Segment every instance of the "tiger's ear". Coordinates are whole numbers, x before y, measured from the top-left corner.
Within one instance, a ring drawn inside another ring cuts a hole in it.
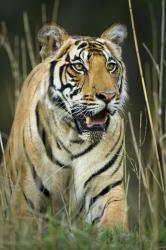
[[[54,56],[63,43],[69,36],[63,28],[54,24],[50,24],[52,25],[46,25],[41,28],[38,33],[38,41],[39,39],[41,50],[40,48],[40,53],[42,60],[43,60],[50,56]]]
[[[127,30],[125,25],[117,24],[116,24],[112,26],[107,29],[102,33],[101,38],[109,40],[120,48],[120,47],[127,35]]]

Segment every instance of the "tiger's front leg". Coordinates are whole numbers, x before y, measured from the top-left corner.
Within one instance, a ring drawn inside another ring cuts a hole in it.
[[[86,221],[92,224],[96,224],[100,227],[108,227],[119,226],[127,230],[127,212],[126,197],[124,187],[124,171],[123,167],[124,159],[124,153],[123,134],[121,129],[119,129],[121,125],[117,122],[114,128],[113,124],[109,131],[110,135],[106,137],[92,149],[86,154],[82,155],[77,161],[75,160],[74,176],[75,190],[75,194],[77,202],[80,206],[85,217]]]
[[[54,169],[57,174],[49,173],[47,177],[40,175],[36,170],[35,176],[32,176],[31,170],[28,165],[25,165],[27,170],[26,174],[24,173],[24,181],[22,181],[23,178],[17,178],[15,183],[13,183],[12,190],[8,188],[10,192],[8,202],[11,209],[12,214],[16,215],[19,217],[29,218],[31,217],[36,218],[40,218],[46,211],[49,206],[52,214],[52,215],[56,215],[57,212],[64,207],[64,200],[67,201],[68,187],[67,185],[70,174],[70,169],[59,169],[58,166],[54,166]]]
[[[96,196],[88,200],[87,198],[87,203],[90,203],[86,205],[87,218],[88,222],[92,223],[92,224],[96,223],[99,227],[106,228],[116,226],[118,226],[126,230],[128,228],[127,215],[127,208],[125,194],[123,184],[124,183],[120,181],[116,181],[112,186],[108,186],[104,189]],[[110,188],[110,191],[107,190]]]

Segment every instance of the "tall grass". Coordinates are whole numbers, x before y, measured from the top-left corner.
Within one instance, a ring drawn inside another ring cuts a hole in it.
[[[138,222],[138,227],[130,227],[130,232],[124,232],[120,229],[116,228],[100,232],[94,226],[90,226],[80,222],[76,225],[72,225],[65,220],[63,215],[57,214],[56,219],[52,217],[48,211],[44,217],[37,220],[29,219],[15,217],[13,213],[6,215],[7,204],[6,203],[7,198],[3,188],[9,186],[7,168],[5,161],[5,157],[3,158],[4,164],[0,178],[0,249],[81,249],[113,249],[117,250],[124,249],[156,249],[166,249],[166,155],[166,96],[164,84],[165,75],[164,77],[166,62],[164,57],[165,35],[165,0],[162,0],[162,5],[160,45],[160,59],[156,57],[157,53],[156,44],[158,40],[156,37],[154,18],[152,22],[153,37],[152,42],[153,52],[144,44],[144,53],[149,54],[149,60],[148,67],[142,64],[141,58],[139,50],[141,46],[138,41],[137,34],[137,28],[135,24],[132,4],[131,0],[128,1],[135,47],[140,75],[140,85],[144,94],[147,113],[147,126],[143,126],[143,115],[140,111],[140,133],[136,131],[132,114],[128,113],[129,126],[131,133],[132,146],[135,153],[134,172],[126,175],[126,193],[132,192],[132,187],[130,183],[131,175],[135,175],[137,179],[138,191],[138,201],[136,200],[138,208]],[[1,47],[6,51],[9,58],[15,92],[13,98],[14,110],[19,96],[22,83],[30,69],[34,67],[39,61],[38,56],[39,52],[36,48],[36,44],[33,40],[30,27],[27,13],[25,11],[23,18],[25,37],[21,39],[17,37],[14,48],[12,48],[8,39],[7,30],[5,23],[1,24],[0,43]],[[48,21],[46,4],[41,5],[42,24]],[[52,18],[54,22],[57,20],[59,1],[57,0],[54,4]],[[0,136],[0,148],[4,156],[4,150],[1,133]],[[147,130],[151,131],[150,136],[146,135]],[[126,156],[132,157],[128,151]],[[144,144],[148,145],[145,147],[141,146]],[[130,218],[130,207],[129,209],[129,220]],[[142,140],[143,132],[145,135]],[[127,150],[129,145],[126,145]],[[148,142],[150,137],[150,143]]]
[[[144,77],[143,68],[139,51],[138,38],[137,40],[136,30],[132,6],[131,0],[128,0],[131,22],[136,53],[141,80],[142,87],[144,95],[147,112],[149,123],[149,128],[151,132],[151,143],[147,152],[149,161],[146,163],[142,160],[141,156],[141,152],[139,152],[139,146],[136,140],[131,116],[129,113],[129,121],[133,142],[133,144],[137,158],[142,180],[145,193],[146,193],[151,217],[152,235],[151,248],[156,250],[159,246],[159,226],[162,214],[166,223],[166,174],[165,149],[163,139],[166,133],[165,120],[165,112],[166,103],[165,94],[163,93],[164,77],[164,54],[165,32],[165,0],[162,0],[161,30],[160,51],[160,58],[158,64],[156,59],[145,44],[144,47],[147,52],[150,56],[151,64],[153,64],[153,70],[157,71],[152,73],[152,77],[150,77],[153,84],[151,88],[147,88],[147,84],[151,83],[146,82]],[[157,103],[153,107],[153,103]],[[156,79],[155,73],[158,77]],[[161,209],[161,202],[163,206]],[[155,78],[155,81],[151,78]],[[146,175],[146,170],[148,171]],[[157,42],[157,39],[154,40]],[[151,102],[148,100],[151,99]],[[148,186],[149,179],[150,181]],[[165,231],[166,234],[166,228]]]

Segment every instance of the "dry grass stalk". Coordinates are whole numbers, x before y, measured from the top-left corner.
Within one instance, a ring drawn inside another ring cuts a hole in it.
[[[162,115],[162,105],[163,89],[163,69],[164,63],[163,65],[164,55],[164,49],[165,35],[165,31],[164,33],[165,29],[165,0],[162,0],[162,13],[161,30],[161,44],[160,61],[160,67],[159,84],[159,105],[160,103],[159,108],[159,115],[163,116]],[[161,127],[161,134],[162,132],[162,125]]]
[[[164,119],[163,104],[164,104],[163,101],[165,97],[163,94],[163,86],[164,78],[163,80],[164,64],[164,53],[165,35],[165,0],[162,0],[162,9],[161,28],[161,43],[160,60],[160,67],[159,84],[159,104],[160,102],[159,110],[159,114],[160,120],[159,118],[160,124],[160,135],[159,142],[161,151],[161,155],[163,164],[163,166],[166,166],[166,159],[164,155],[164,151],[163,136],[166,131],[163,127],[162,122]],[[166,167],[163,167],[164,178],[165,182],[165,188],[166,186]],[[166,200],[165,202],[165,210],[166,208]]]
[[[148,53],[152,61],[155,71],[157,71],[152,73],[156,80],[156,73],[157,75],[159,85],[155,82],[153,82],[153,90],[156,90],[152,93],[153,103],[158,99],[156,109],[151,112],[150,105],[148,97],[148,91],[147,91],[143,73],[141,60],[139,52],[138,43],[137,39],[135,26],[131,0],[128,0],[132,27],[133,34],[136,53],[139,68],[141,79],[148,115],[152,137],[152,141],[154,148],[155,157],[155,161],[149,161],[148,163],[150,171],[153,177],[151,190],[153,199],[154,209],[153,213],[151,213],[152,219],[152,243],[151,248],[156,250],[158,246],[159,230],[159,217],[158,219],[159,213],[159,186],[161,189],[162,197],[165,204],[166,209],[166,198],[165,194],[166,182],[166,175],[165,164],[166,164],[164,156],[163,141],[162,139],[165,132],[165,129],[163,132],[163,122],[164,118],[162,114],[163,102],[163,77],[164,55],[164,40],[165,18],[165,0],[162,0],[162,14],[161,23],[162,21],[161,30],[161,40],[160,63],[159,67],[156,60],[148,48],[144,44],[144,47]],[[160,146],[160,151],[161,161],[159,158],[159,154],[157,146],[158,142]],[[163,166],[163,171],[162,173],[161,162]],[[151,152],[153,152],[153,148],[151,145]],[[158,168],[155,168],[157,164]],[[154,123],[152,122],[154,118]],[[148,190],[145,191],[148,192]]]
[[[0,39],[1,40],[0,44],[5,50],[8,56],[10,63],[12,74],[12,76],[14,80],[15,92],[14,90],[15,95],[14,97],[15,103],[14,107],[16,106],[17,98],[19,94],[19,90],[18,86],[20,85],[20,73],[18,60],[16,59],[15,55],[12,50],[10,43],[7,36],[7,31],[5,23],[3,22],[1,25],[2,31]]]
[[[3,144],[1,133],[0,134],[0,148],[2,152],[3,160],[1,165],[0,166],[1,171],[0,178],[0,207],[1,211],[0,212],[4,213],[3,212],[3,211],[6,207],[7,201],[4,190],[4,187],[5,189],[4,185],[6,182],[7,181],[4,181],[8,179],[8,174],[7,174],[8,172],[6,164],[5,154]]]
[[[42,23],[43,25],[46,24],[47,20],[47,13],[46,8],[46,4],[43,3],[41,6],[41,11],[42,19]]]
[[[23,80],[25,80],[27,76],[27,64],[26,51],[25,40],[23,39],[21,39],[21,49],[22,63],[22,76]]]
[[[26,41],[29,54],[31,64],[32,68],[35,67],[36,63],[34,50],[32,40],[30,29],[29,24],[28,16],[26,12],[24,12],[23,15],[24,26]]]
[[[156,61],[156,60],[153,56],[151,52],[147,46],[145,46],[147,45],[143,43],[143,46],[147,52],[152,62],[157,74],[158,80],[159,80],[160,75],[160,71],[159,66]]]
[[[163,179],[161,167],[157,146],[157,143],[154,129],[153,124],[151,112],[148,98],[147,93],[145,81],[143,73],[142,65],[140,56],[139,52],[138,43],[137,39],[135,26],[133,12],[131,2],[131,0],[128,0],[130,13],[132,27],[134,40],[135,47],[138,64],[140,73],[142,86],[146,104],[148,115],[150,125],[152,136],[154,147],[155,152],[157,161],[158,169],[159,171],[161,184],[163,192],[165,192],[164,182]]]
[[[58,13],[59,6],[60,0],[55,0],[54,3],[52,15],[52,21],[53,23],[57,23]]]
[[[14,43],[14,54],[15,60],[17,61],[18,67],[19,65],[19,37],[17,36],[15,36]],[[15,90],[14,92],[15,96],[14,97],[14,101],[15,99],[17,103],[17,101],[20,93],[20,84],[22,80],[21,77],[20,73],[19,75],[19,77],[18,81],[15,82],[14,90]],[[16,103],[15,104],[16,106]]]
[[[134,148],[137,158],[140,172],[141,172],[142,179],[144,187],[145,188],[148,201],[151,213],[153,213],[153,207],[150,195],[149,188],[147,184],[146,177],[144,171],[142,162],[139,151],[137,143],[136,138],[134,131],[133,123],[132,120],[130,112],[128,115],[130,128],[132,136],[133,144]]]

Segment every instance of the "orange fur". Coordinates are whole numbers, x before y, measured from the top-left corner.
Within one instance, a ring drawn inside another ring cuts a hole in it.
[[[50,203],[54,212],[58,211],[63,205],[64,199],[70,208],[71,216],[75,218],[81,206],[83,206],[83,210],[82,214],[85,219],[92,222],[96,220],[99,226],[104,227],[116,225],[120,225],[127,229],[127,224],[126,205],[123,180],[124,128],[123,119],[118,111],[110,117],[110,124],[105,133],[98,131],[79,134],[76,127],[74,119],[50,99],[54,94],[54,89],[50,89],[50,79],[56,82],[58,87],[61,83],[57,71],[65,62],[65,57],[67,53],[74,54],[76,49],[75,40],[62,31],[63,35],[59,34],[57,39],[56,35],[60,30],[53,32],[51,39],[55,39],[48,51],[50,44],[50,40],[44,39],[44,46],[42,50],[44,61],[33,69],[24,84],[18,103],[15,116],[5,154],[7,165],[12,186],[11,195],[11,204],[14,210],[20,214],[27,214],[27,211],[38,213]],[[87,105],[91,104],[95,105],[97,101],[97,94],[105,92],[112,91],[118,100],[120,97],[120,91],[118,87],[119,78],[123,76],[123,84],[125,84],[125,71],[118,46],[108,40],[104,32],[104,38],[98,39],[99,43],[103,43],[114,57],[119,61],[123,67],[118,69],[112,73],[108,71],[106,59],[103,53],[96,49],[87,50],[89,56],[86,62],[88,69],[86,74],[81,74],[74,69],[72,64],[67,64],[65,73],[60,77],[65,81],[67,73],[71,75],[76,82],[76,86],[80,88],[79,101],[84,101]],[[92,38],[82,38],[78,41],[93,42]],[[53,74],[50,69],[55,61],[57,62]],[[54,51],[56,46],[59,46],[58,51]],[[49,29],[45,29],[44,32],[49,33]],[[101,175],[97,173],[101,171]]]

